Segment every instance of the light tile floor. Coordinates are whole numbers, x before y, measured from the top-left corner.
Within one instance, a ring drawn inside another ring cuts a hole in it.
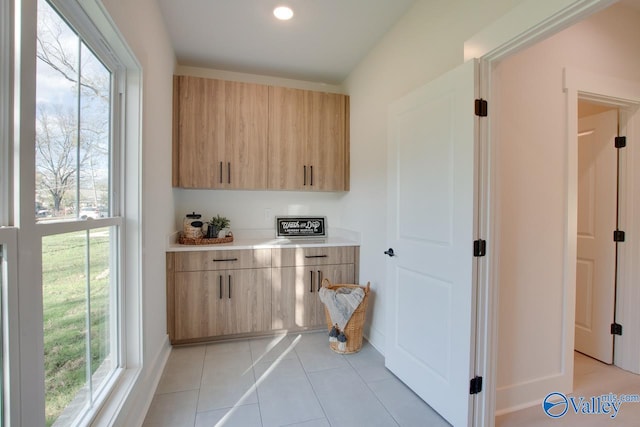
[[[360,352],[348,355],[336,354],[329,349],[327,333],[321,332],[301,334],[173,348],[144,423],[144,427],[265,426],[311,427],[342,426],[348,427],[397,426],[439,427],[450,425],[384,367],[384,359],[366,340]]]
[[[640,402],[636,403],[623,403],[616,417],[612,419],[609,415],[603,414],[589,415],[577,414],[571,409],[561,418],[553,419],[547,416],[543,411],[540,404],[529,408],[496,417],[496,427],[566,427],[570,426],[591,427],[609,426],[616,427],[640,427]],[[604,394],[613,393],[617,395],[626,394],[640,394],[640,376],[634,374],[613,366],[604,364],[580,353],[576,352],[574,359],[574,392],[568,396],[583,397],[588,401],[593,396],[600,396]]]

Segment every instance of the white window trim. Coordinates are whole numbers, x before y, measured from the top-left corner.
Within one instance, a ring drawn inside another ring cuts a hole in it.
[[[35,76],[35,29],[37,25],[36,0],[23,0],[15,4],[16,30],[15,106],[15,154],[17,158],[14,201],[16,223],[20,226],[16,239],[20,254],[12,271],[19,277],[18,296],[18,339],[21,346],[17,349],[21,365],[17,371],[21,384],[11,391],[17,402],[27,402],[18,409],[19,422],[10,425],[44,425],[44,366],[42,324],[42,274],[39,268],[32,268],[42,264],[41,244],[37,241],[43,234],[92,225],[107,226],[114,218],[97,219],[91,224],[81,221],[52,224],[36,224],[34,215],[35,173],[35,81],[24,76]],[[53,4],[82,8],[104,38],[98,42],[123,65],[122,91],[116,94],[121,101],[116,111],[122,121],[120,129],[114,129],[124,143],[122,151],[113,153],[119,157],[121,169],[112,171],[125,185],[123,194],[115,191],[116,214],[121,215],[120,223],[123,258],[119,268],[122,278],[119,332],[121,336],[121,369],[112,377],[113,389],[104,392],[104,400],[87,413],[79,423],[97,425],[112,425],[129,398],[142,370],[142,303],[141,286],[142,280],[141,257],[141,140],[142,68],[113,23],[100,0],[54,0]]]
[[[7,100],[0,103],[0,159],[2,159],[0,166],[0,225],[11,225],[12,211],[12,170],[11,163],[12,153],[10,141],[11,141],[13,92],[13,63],[12,58],[13,52],[12,43],[13,37],[12,4],[11,0],[0,0],[0,43],[0,93],[4,93]]]
[[[17,229],[13,227],[0,227],[0,248],[3,264],[0,271],[3,275],[2,280],[1,298],[2,304],[0,311],[2,315],[2,345],[1,350],[3,354],[3,385],[3,426],[20,425],[20,402],[19,398],[20,384],[19,378],[20,366],[20,358],[19,349],[17,311],[10,308],[16,307],[18,298],[17,261]]]

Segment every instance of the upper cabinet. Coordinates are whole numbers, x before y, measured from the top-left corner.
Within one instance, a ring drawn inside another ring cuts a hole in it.
[[[345,191],[349,189],[348,97],[344,95],[277,87],[269,87],[269,189],[285,190]]]
[[[174,113],[173,186],[187,188],[238,189],[266,189],[268,168],[267,160],[268,116],[268,87],[261,85],[185,76],[176,76],[174,80]]]
[[[344,95],[177,75],[174,79],[174,111],[173,186],[186,188],[336,191],[349,191],[349,98]]]

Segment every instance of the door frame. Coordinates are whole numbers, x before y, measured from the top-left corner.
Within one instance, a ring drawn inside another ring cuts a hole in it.
[[[570,183],[568,221],[574,221],[577,216],[577,190],[578,118],[577,109],[578,99],[604,104],[618,109],[619,135],[628,136],[633,141],[638,140],[638,130],[634,123],[640,123],[640,84],[617,79],[582,70],[565,68],[563,86],[567,99],[567,143],[569,167],[568,176]],[[633,254],[639,250],[636,239],[617,245],[616,292],[615,318],[617,323],[627,325],[626,334],[620,337],[614,337],[614,357],[613,364],[625,370],[640,374],[640,331],[632,326],[640,324],[640,316],[629,302],[638,302],[638,296],[632,286],[634,282],[633,265]],[[634,144],[630,144],[619,152],[618,224],[620,229],[626,231],[629,236],[638,235],[634,232],[639,225],[635,217],[633,186],[639,172],[638,149]],[[577,232],[577,225],[570,222],[572,231]],[[575,297],[575,275],[573,292]],[[570,261],[566,260],[565,269]],[[567,346],[566,353],[570,352]]]
[[[493,426],[495,422],[498,340],[498,288],[497,258],[491,254],[499,254],[500,249],[497,240],[498,219],[496,215],[496,169],[497,153],[491,142],[491,128],[494,117],[489,113],[487,121],[480,128],[478,230],[480,236],[487,236],[488,246],[486,261],[479,263],[478,272],[479,282],[477,300],[476,372],[481,372],[485,378],[486,389],[476,398],[473,426]],[[617,0],[526,0],[464,43],[464,59],[480,58],[481,62],[479,88],[481,98],[487,99],[491,93],[492,81],[492,70],[498,62],[556,33],[613,4]],[[574,344],[573,326],[575,322],[575,265],[576,245],[569,229],[575,226],[577,234],[577,217],[571,218],[571,212],[577,213],[577,204],[574,197],[569,208],[567,233],[565,237],[564,276],[563,287],[566,295],[563,313],[565,344]],[[575,91],[575,102],[568,102],[569,114],[574,108],[576,158],[570,169],[576,172],[575,178],[567,178],[567,191],[573,185],[577,185],[577,94],[603,94],[590,91],[588,87],[579,85],[566,93],[572,98]],[[628,281],[633,277],[640,277],[640,268],[635,268],[629,263],[625,263],[623,258],[639,252],[640,248],[630,242],[619,261],[618,268],[625,271],[618,279]],[[634,229],[632,212],[640,212],[640,200],[630,200],[626,207],[621,207],[620,223],[626,225],[629,231]],[[640,114],[637,110],[632,119],[628,111],[628,128],[619,130],[640,140],[640,122]],[[616,340],[615,351],[627,358],[635,357],[635,365],[639,364],[640,347],[623,349],[618,348],[620,340]],[[639,169],[626,168],[625,194],[633,194],[633,179],[638,179]],[[632,322],[640,323],[640,315],[623,306],[617,306],[616,314],[621,313]],[[573,370],[573,350],[564,352],[564,367]],[[628,286],[618,286],[618,298],[624,298],[623,294],[632,293]],[[640,150],[628,151],[627,158],[640,160]]]

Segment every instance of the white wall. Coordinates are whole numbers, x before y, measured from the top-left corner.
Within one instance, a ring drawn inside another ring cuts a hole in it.
[[[563,305],[571,296],[564,287],[564,271],[565,237],[570,230],[566,222],[568,214],[566,185],[567,173],[567,113],[566,96],[563,92],[563,67],[569,67],[629,81],[640,82],[640,12],[621,5],[616,5],[528,49],[511,56],[496,67],[493,74],[494,90],[492,105],[498,125],[493,131],[497,155],[496,173],[499,280],[499,337],[497,411],[504,412],[537,403],[548,393],[554,391],[570,391],[572,371],[563,356],[573,357],[568,342],[574,343],[572,334],[563,335],[563,331],[573,331],[573,324],[563,324]]]
[[[497,0],[480,2],[473,0],[418,0],[407,13],[360,63],[343,84],[351,99],[351,190],[342,201],[342,227],[359,231],[362,235],[360,281],[364,283],[371,281],[373,296],[369,306],[367,336],[380,351],[384,352],[386,256],[382,254],[387,247],[387,190],[386,186],[387,174],[386,156],[387,150],[387,108],[390,103],[463,62],[463,46],[465,41],[521,1],[515,0]]]
[[[171,164],[172,78],[175,66],[175,57],[159,10],[155,0],[104,0],[104,5],[140,63],[143,71],[142,114],[142,207],[142,311],[143,372],[134,390],[119,418],[119,425],[136,425],[140,416],[146,412],[146,406],[154,391],[154,380],[159,373],[157,363],[165,363],[161,358],[167,347],[165,282],[165,252],[166,233],[173,228],[174,211],[170,172]]]

